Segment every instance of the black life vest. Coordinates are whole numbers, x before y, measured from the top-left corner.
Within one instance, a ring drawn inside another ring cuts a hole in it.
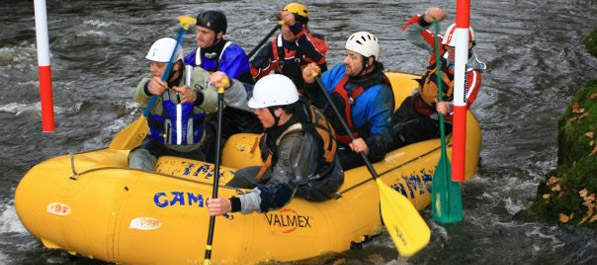
[[[261,135],[259,142],[261,149],[261,157],[264,162],[257,176],[257,180],[261,178],[267,169],[271,168],[273,165],[272,163],[275,159],[276,150],[284,136],[292,132],[301,131],[314,135],[321,140],[321,154],[322,162],[328,164],[333,163],[336,155],[337,145],[334,135],[334,130],[331,124],[327,121],[322,113],[313,106],[309,106],[308,117],[309,122],[303,123],[295,123],[291,125],[278,137],[274,148],[268,148],[268,145],[264,143],[267,141],[267,134],[265,133]]]

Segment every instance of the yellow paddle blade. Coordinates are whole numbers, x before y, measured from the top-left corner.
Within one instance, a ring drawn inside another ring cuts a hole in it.
[[[382,218],[387,230],[395,244],[400,255],[406,257],[410,257],[426,246],[430,239],[431,231],[414,206],[406,197],[389,187],[378,178],[376,180],[379,187]]]
[[[180,16],[177,18],[182,28],[183,28],[186,30],[188,30],[191,24],[196,24],[196,19],[192,17],[188,16]]]
[[[116,150],[130,150],[140,145],[148,133],[149,129],[145,118],[142,114],[136,121],[123,128],[112,141],[109,146],[109,149]]]

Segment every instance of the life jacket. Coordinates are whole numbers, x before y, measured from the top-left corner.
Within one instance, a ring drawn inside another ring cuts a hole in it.
[[[238,61],[226,64],[228,69],[222,69],[222,60],[235,59],[239,54],[244,52],[240,46],[236,45],[231,41],[226,41],[213,48],[213,52],[203,54],[201,49],[199,46],[195,51],[194,58],[184,62],[188,64],[193,64],[200,67],[209,72],[212,73],[216,71],[224,71],[229,77],[237,79],[244,83],[254,84],[255,82],[251,72],[251,69],[247,60],[246,65],[241,61]],[[230,47],[230,52],[226,53],[226,50]]]
[[[293,63],[296,65],[301,65],[301,58],[296,58],[296,56],[298,49],[293,50],[283,47],[283,41],[281,33],[277,38],[273,38],[271,44],[273,57],[271,62],[273,66],[275,73],[282,74],[284,67],[287,63]],[[283,54],[283,57],[280,57],[280,54]]]
[[[276,38],[272,39],[271,44],[272,50],[272,54],[271,63],[275,72],[279,74],[283,74],[283,70],[288,63],[292,64],[293,63],[298,66],[303,66],[312,62],[316,62],[311,58],[304,55],[297,57],[297,53],[300,47],[294,50],[284,47],[283,43],[282,34],[281,34]],[[325,49],[321,52],[325,54],[327,51],[327,46],[325,43],[323,35],[312,33],[313,38],[309,38],[315,47],[325,47]],[[283,57],[279,56],[283,54]]]
[[[437,76],[437,70],[435,66],[431,69],[427,68],[420,79],[419,84],[418,91],[422,98],[425,103],[431,106],[435,104],[435,99],[439,98],[438,97]],[[442,88],[442,100],[446,101],[450,101],[453,96],[454,83],[453,76],[445,71],[447,70],[441,70]]]
[[[357,87],[351,92],[346,90],[345,86],[348,81],[348,76],[344,76],[334,89],[330,95],[333,103],[338,109],[340,112],[344,111],[344,118],[354,138],[366,138],[368,133],[364,128],[356,128],[352,116],[352,107],[356,102],[357,98],[366,90],[362,87]],[[324,110],[325,114],[329,119],[334,128],[344,128],[331,107],[329,107]],[[336,131],[335,138],[340,142],[346,145],[350,144],[352,141],[349,135],[342,129]],[[383,75],[383,82],[391,88],[391,84],[385,75]]]
[[[272,161],[275,161],[276,150],[284,136],[292,132],[301,131],[314,135],[321,140],[322,156],[322,162],[328,164],[333,163],[336,156],[337,144],[334,138],[334,131],[332,125],[327,121],[322,113],[313,106],[309,106],[308,117],[309,122],[305,123],[296,123],[291,125],[283,132],[279,136],[276,141],[275,147],[272,150],[265,145],[267,134],[265,133],[261,135],[259,142],[261,149],[261,156],[264,163],[256,177],[257,179],[261,179],[266,170],[273,166]],[[334,167],[329,167],[330,169]]]
[[[205,69],[203,65],[202,56],[200,47],[197,48],[195,54],[195,65],[203,68],[207,71],[212,72],[217,71],[219,68],[222,57],[225,51],[233,42],[229,41],[227,41],[223,46],[222,50],[218,52],[219,54],[218,58],[216,62],[216,67],[213,69]],[[208,59],[212,59],[213,60],[215,58],[209,58],[205,57]]]
[[[438,99],[437,72],[435,65],[431,65],[424,72],[421,79],[417,79],[419,84],[418,89],[418,94],[413,97],[415,110],[423,115],[429,116],[436,112],[435,107],[435,100]],[[453,74],[442,64],[441,74],[442,84],[442,101],[451,101],[453,98],[453,93],[454,85]]]
[[[302,94],[304,83],[302,75],[302,70],[310,63],[315,61],[310,57],[299,54],[300,46],[295,49],[290,49],[284,46],[284,42],[282,38],[282,34],[279,34],[277,38],[272,39],[271,43],[272,51],[272,57],[270,63],[269,69],[272,69],[275,73],[282,74],[290,78],[294,83]],[[312,33],[313,38],[310,38],[313,45],[317,47],[324,47],[326,48],[323,53],[327,52],[327,46],[325,43],[323,35]],[[320,61],[315,63],[321,63]]]
[[[150,131],[150,137],[159,142],[174,145],[191,145],[199,142],[202,138],[204,131],[204,127],[205,123],[204,119],[205,113],[194,114],[194,105],[190,103],[180,104],[176,104],[170,99],[168,91],[162,94],[162,106],[163,110],[161,114],[153,114],[149,115],[148,120]]]
[[[352,117],[352,107],[355,103],[357,98],[364,92],[364,87],[356,87],[352,92],[347,91],[345,87],[348,80],[348,76],[344,76],[336,86],[331,94],[332,103],[337,107],[340,112],[344,111],[344,118],[354,138],[359,138],[361,135],[358,130],[355,130],[355,126]],[[331,107],[325,109],[326,118],[328,116],[334,128],[344,128]],[[336,131],[335,138],[340,142],[347,145],[351,143],[352,141],[349,135],[343,130]]]

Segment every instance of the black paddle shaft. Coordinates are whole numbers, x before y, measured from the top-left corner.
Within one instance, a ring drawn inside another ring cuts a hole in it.
[[[315,76],[315,80],[316,80],[321,89],[323,94],[331,107],[333,108],[334,112],[338,118],[342,125],[342,126],[352,141],[356,140],[355,139],[351,131],[344,118],[336,106],[327,92],[325,86],[323,85],[319,76]],[[367,167],[373,178],[376,179],[379,177],[368,158],[363,152],[359,152]]]
[[[280,25],[276,25],[258,44],[249,52],[248,57],[251,58],[260,48],[280,27]]]
[[[221,146],[222,124],[222,120],[224,104],[224,93],[219,91],[218,94],[218,111],[217,115],[218,119],[217,124],[216,147],[216,156],[214,174],[214,180],[213,185],[212,198],[218,198],[219,179],[220,175],[221,155],[222,150]],[[211,216],[210,219],[208,234],[206,249],[205,254],[205,259],[210,261],[212,252],[212,246],[215,229],[215,216]]]

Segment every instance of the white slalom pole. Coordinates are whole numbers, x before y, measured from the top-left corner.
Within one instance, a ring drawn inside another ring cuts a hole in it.
[[[465,72],[468,59],[469,28],[470,14],[470,0],[457,0],[456,15],[456,27],[453,38],[455,38],[456,43],[455,50],[455,76],[454,78],[453,133],[452,168],[451,177],[453,181],[464,181],[465,170],[466,128],[466,117],[467,107],[465,95]]]
[[[40,88],[40,96],[42,115],[42,132],[54,132],[54,116],[52,95],[51,72],[49,54],[49,42],[47,22],[46,0],[34,0],[35,18],[36,37],[38,61],[39,80]]]

